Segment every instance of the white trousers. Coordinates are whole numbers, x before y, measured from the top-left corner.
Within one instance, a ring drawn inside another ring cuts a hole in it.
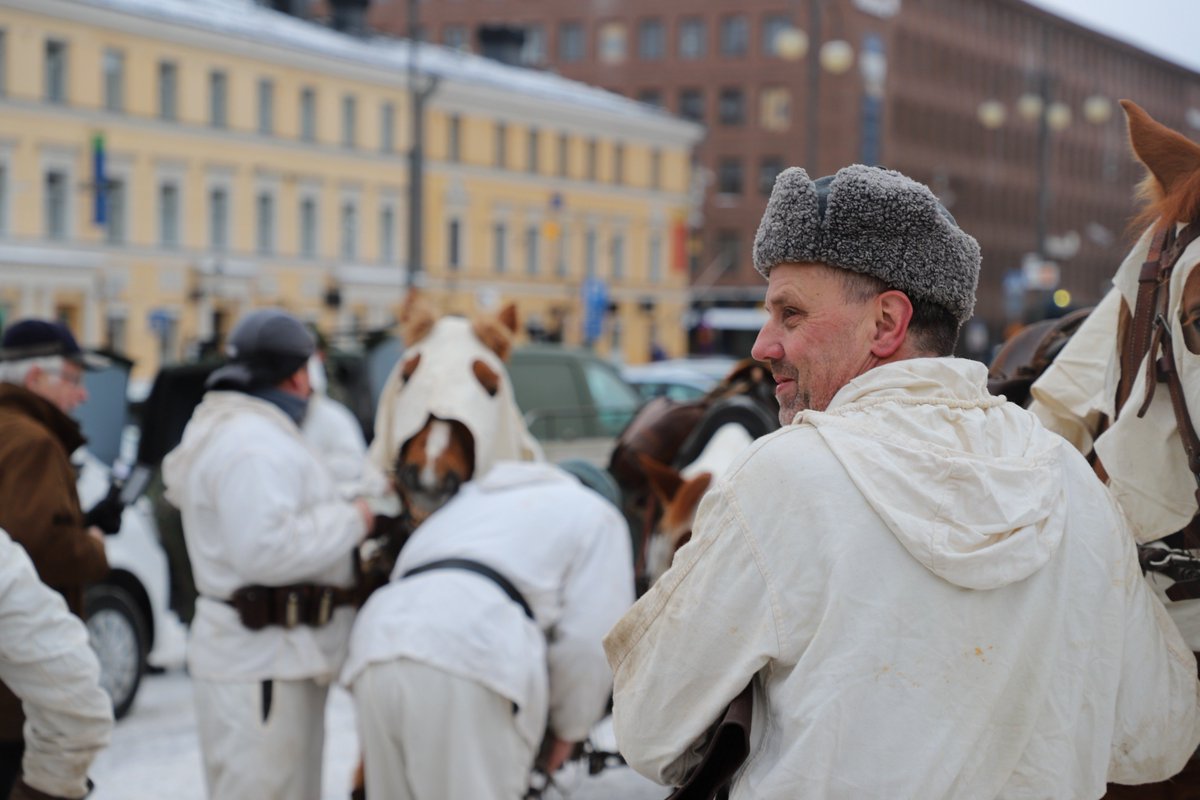
[[[311,680],[272,680],[269,710],[264,707],[265,696],[262,682],[221,682],[193,680],[199,735],[209,799],[218,800],[320,800],[322,787],[321,775],[324,739],[324,714],[328,688]]]
[[[526,792],[536,752],[517,732],[512,702],[479,684],[407,658],[368,665],[352,686],[363,749],[367,797],[391,800],[519,800]]]

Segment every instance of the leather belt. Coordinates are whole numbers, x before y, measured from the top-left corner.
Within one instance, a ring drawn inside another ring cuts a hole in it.
[[[358,597],[357,589],[315,584],[296,584],[278,587],[256,585],[240,587],[225,602],[236,609],[243,625],[251,630],[259,630],[272,625],[290,629],[302,625],[313,627],[321,627],[330,621],[336,608],[345,605],[357,605]]]

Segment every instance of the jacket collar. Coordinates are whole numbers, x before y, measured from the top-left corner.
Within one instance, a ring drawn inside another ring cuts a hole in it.
[[[997,401],[986,390],[987,368],[982,363],[966,359],[943,357],[907,359],[875,367],[852,380],[836,393],[827,410],[832,413],[864,401],[877,402],[888,397],[921,398],[935,404],[972,405],[991,406]]]
[[[62,444],[69,455],[86,442],[77,421],[70,417],[49,401],[22,386],[0,382],[0,410],[9,410],[33,420],[49,430]]]

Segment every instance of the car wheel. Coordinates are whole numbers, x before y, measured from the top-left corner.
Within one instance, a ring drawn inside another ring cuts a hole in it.
[[[84,600],[86,624],[89,632],[90,643],[100,662],[102,686],[112,698],[115,717],[119,719],[127,713],[136,695],[145,666],[147,622],[137,604],[127,591],[115,585],[102,584],[87,588]]]

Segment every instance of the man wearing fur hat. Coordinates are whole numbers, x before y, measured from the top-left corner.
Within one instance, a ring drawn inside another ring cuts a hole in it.
[[[315,340],[301,322],[282,310],[265,309],[248,313],[232,330],[227,351],[231,361],[210,376],[206,395],[186,427],[180,445],[166,457],[162,468],[167,499],[180,508],[187,548],[199,595],[189,643],[188,664],[195,691],[198,726],[209,796],[226,800],[315,800],[320,797],[325,703],[329,683],[340,667],[353,618],[353,551],[372,528],[373,516],[364,500],[342,500],[333,477],[305,441],[300,428],[310,393],[308,362]]]
[[[755,442],[701,502],[692,537],[668,571],[610,633],[605,644],[615,675],[614,719],[621,750],[636,770],[662,783],[681,784],[700,761],[707,737],[726,706],[749,685],[754,699],[748,758],[733,777],[732,798],[893,798],[1102,797],[1107,779],[1130,784],[1161,780],[1181,769],[1200,740],[1196,661],[1142,580],[1131,537],[1112,499],[1079,454],[1021,409],[987,393],[983,364],[951,358],[959,327],[973,312],[980,249],[925,187],[893,171],[856,165],[814,182],[797,167],[780,174],[755,241],[755,265],[768,281],[765,324],[751,353],[772,366],[784,428]]]

